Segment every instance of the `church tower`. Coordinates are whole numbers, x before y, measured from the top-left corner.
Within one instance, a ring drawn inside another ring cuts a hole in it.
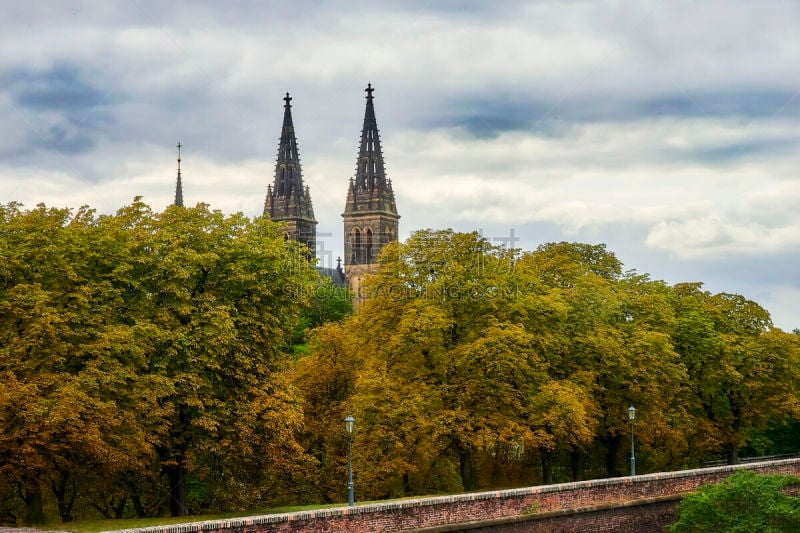
[[[284,98],[284,117],[277,158],[274,184],[268,186],[264,209],[264,215],[284,224],[287,237],[306,245],[310,249],[312,256],[315,252],[317,222],[314,217],[309,188],[303,185],[301,170],[291,111],[291,98],[288,92]]]
[[[345,247],[345,274],[351,289],[361,299],[359,292],[361,277],[375,266],[378,255],[384,246],[398,238],[398,222],[400,217],[397,211],[391,181],[386,178],[384,163],[373,102],[373,88],[369,83],[366,92],[366,107],[356,168],[355,177],[350,179],[345,210],[343,214]]]

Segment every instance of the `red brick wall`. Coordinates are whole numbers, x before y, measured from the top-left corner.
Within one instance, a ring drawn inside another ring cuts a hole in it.
[[[411,530],[453,531],[453,524],[461,524],[460,529],[485,523],[492,526],[492,531],[573,531],[587,526],[596,531],[647,531],[651,522],[656,528],[670,519],[680,496],[707,483],[719,481],[739,469],[749,469],[764,473],[780,473],[800,475],[800,458],[761,463],[662,473],[497,491],[415,499],[369,505],[274,515],[127,530],[132,533],[185,533],[200,532],[215,533],[310,532],[363,532]]]

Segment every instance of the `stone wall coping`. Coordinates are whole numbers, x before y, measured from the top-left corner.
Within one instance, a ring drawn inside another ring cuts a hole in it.
[[[739,470],[760,469],[800,463],[800,458],[787,459],[720,466],[698,469],[673,471],[612,478],[608,478],[520,488],[458,494],[454,495],[421,497],[387,502],[359,505],[352,507],[340,507],[236,518],[202,521],[150,527],[115,530],[120,533],[193,533],[214,530],[236,529],[244,527],[356,515],[475,501],[510,498],[552,493],[573,491],[585,488],[608,487],[622,485],[642,484],[652,481],[709,475],[730,473]]]

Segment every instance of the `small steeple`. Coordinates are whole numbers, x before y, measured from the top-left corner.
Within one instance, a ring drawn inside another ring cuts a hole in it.
[[[181,166],[181,150],[182,144],[179,142],[177,146],[178,151],[177,166],[177,181],[176,185],[175,194],[174,205],[180,207],[184,207],[182,187]]]

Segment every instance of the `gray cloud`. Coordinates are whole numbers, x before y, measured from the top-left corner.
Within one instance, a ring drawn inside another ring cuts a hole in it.
[[[746,1],[672,2],[668,5],[636,2],[449,2],[372,2],[368,9],[345,1],[239,2],[224,7],[213,1],[101,3],[86,0],[24,4],[0,0],[4,16],[0,63],[0,178],[6,200],[76,206],[88,203],[110,213],[139,193],[157,209],[171,202],[175,173],[175,143],[184,142],[184,193],[188,203],[208,201],[216,208],[259,215],[277,148],[284,92],[291,92],[304,172],[331,258],[341,251],[341,213],[347,181],[353,171],[367,81],[373,82],[388,171],[396,189],[403,235],[418,227],[448,227],[498,237],[516,228],[526,249],[554,239],[606,242],[631,267],[670,281],[704,281],[711,290],[740,292],[772,309],[781,327],[800,326],[799,275],[794,271],[800,234],[798,128],[800,120],[800,6],[775,0],[754,5]]]
[[[18,70],[2,77],[13,105],[25,113],[26,131],[22,132],[27,139],[29,150],[50,150],[66,154],[77,154],[86,153],[95,147],[95,138],[102,136],[105,128],[113,123],[107,108],[112,102],[107,93],[91,84],[76,66],[68,64],[57,64],[44,71]]]

